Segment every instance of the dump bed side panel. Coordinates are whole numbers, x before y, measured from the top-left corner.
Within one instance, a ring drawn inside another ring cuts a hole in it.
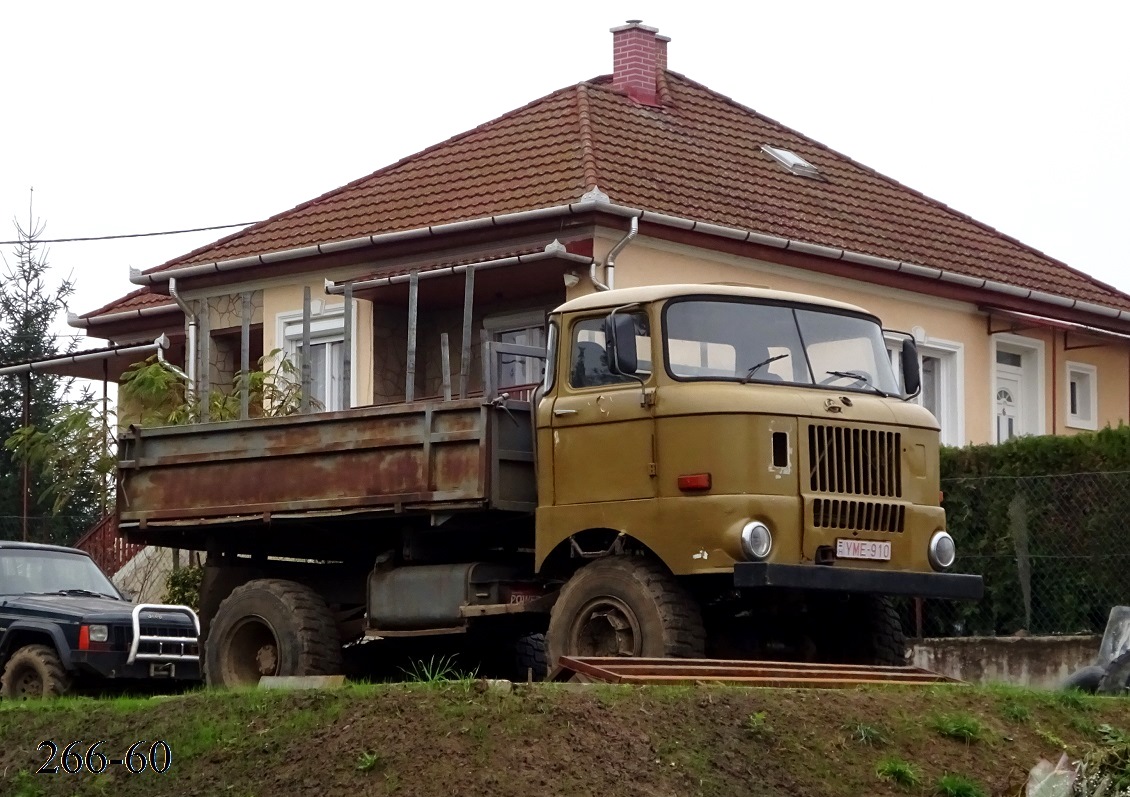
[[[122,521],[183,521],[195,519],[234,519],[279,514],[390,509],[404,511],[495,505],[502,496],[503,509],[532,511],[536,501],[527,410],[499,408],[472,401],[426,402],[279,418],[134,430],[120,442],[119,510]],[[504,423],[505,447],[496,442]],[[505,459],[500,474],[499,451]],[[506,478],[505,486],[493,482]]]

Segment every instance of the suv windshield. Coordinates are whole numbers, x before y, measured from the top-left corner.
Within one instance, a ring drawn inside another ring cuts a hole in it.
[[[872,317],[832,310],[728,300],[686,300],[669,303],[665,311],[665,354],[670,375],[679,379],[734,380],[744,382],[784,382],[894,395],[899,391],[879,325]]]
[[[0,552],[0,593],[9,595],[55,593],[73,591],[94,593],[120,599],[120,593],[87,555],[58,551],[12,548],[2,548]]]

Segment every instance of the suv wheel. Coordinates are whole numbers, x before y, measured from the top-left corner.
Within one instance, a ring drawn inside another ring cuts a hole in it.
[[[21,700],[60,697],[70,689],[70,680],[57,654],[53,648],[44,645],[34,644],[19,649],[9,658],[0,681],[0,696],[6,699]]]

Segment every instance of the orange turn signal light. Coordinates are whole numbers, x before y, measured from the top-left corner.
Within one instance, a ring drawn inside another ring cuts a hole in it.
[[[80,625],[78,645],[79,650],[90,650],[89,627],[86,625]]]
[[[680,475],[677,480],[679,489],[683,491],[694,491],[709,490],[711,487],[711,473],[700,473],[696,474]]]

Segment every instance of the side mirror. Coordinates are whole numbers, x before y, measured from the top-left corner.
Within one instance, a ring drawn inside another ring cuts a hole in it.
[[[609,370],[615,374],[630,376],[635,375],[638,367],[636,344],[635,323],[633,317],[629,314],[619,314],[615,312],[605,319],[604,329],[609,363]]]
[[[903,389],[907,396],[916,396],[921,388],[921,375],[917,348],[915,342],[912,338],[904,338],[902,345],[900,358],[901,366]]]

